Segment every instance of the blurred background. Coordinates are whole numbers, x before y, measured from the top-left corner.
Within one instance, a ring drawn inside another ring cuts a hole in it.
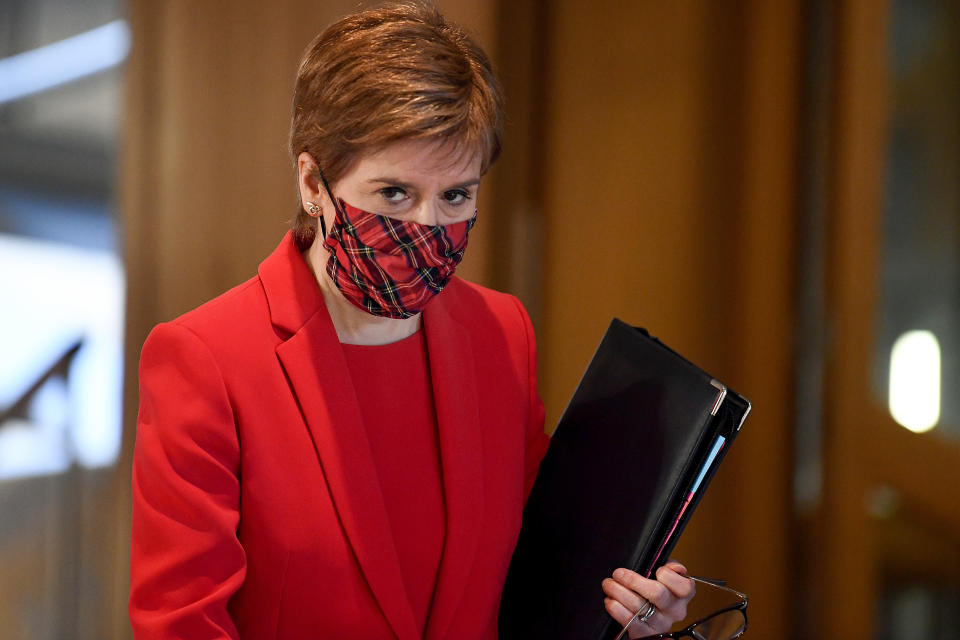
[[[505,151],[481,190],[480,215],[461,275],[520,296],[534,319],[540,347],[540,385],[551,430],[612,316],[643,326],[753,401],[754,411],[675,554],[696,574],[722,578],[751,596],[749,638],[960,639],[960,0],[593,0],[437,0],[446,15],[470,28],[496,63],[508,98]],[[248,278],[283,236],[296,207],[294,172],[285,150],[293,78],[302,49],[330,21],[366,3],[351,1],[5,0],[0,1],[0,631],[3,639],[127,638],[129,479],[137,400],[138,353],[148,330]]]

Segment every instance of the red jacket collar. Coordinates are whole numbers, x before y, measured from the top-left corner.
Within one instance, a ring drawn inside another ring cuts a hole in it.
[[[295,333],[319,310],[325,307],[321,291],[308,264],[297,248],[291,230],[285,236],[276,249],[259,265],[258,273],[264,288],[273,324],[289,333]]]

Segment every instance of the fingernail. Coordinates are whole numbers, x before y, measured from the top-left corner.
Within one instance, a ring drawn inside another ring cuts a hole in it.
[[[616,580],[620,580],[624,578],[625,576],[625,571],[622,569],[618,569],[613,572],[613,576]]]

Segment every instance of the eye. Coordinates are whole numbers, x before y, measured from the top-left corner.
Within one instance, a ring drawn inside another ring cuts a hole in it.
[[[453,205],[460,205],[471,199],[471,197],[467,191],[462,189],[453,189],[443,193],[443,197],[446,202]]]
[[[378,191],[386,201],[392,204],[397,204],[403,201],[407,195],[403,189],[398,187],[386,187]]]

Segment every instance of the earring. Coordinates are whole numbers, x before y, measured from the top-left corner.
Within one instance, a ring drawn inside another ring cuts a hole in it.
[[[307,202],[307,214],[313,217],[318,217],[322,212],[322,208],[314,203],[312,202]]]

